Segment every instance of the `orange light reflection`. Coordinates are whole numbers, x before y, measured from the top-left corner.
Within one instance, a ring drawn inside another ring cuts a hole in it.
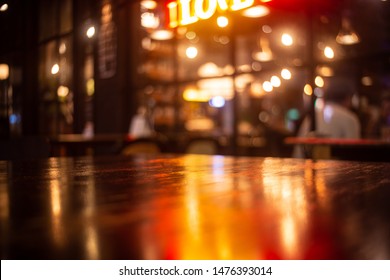
[[[266,197],[268,202],[272,203],[272,205],[281,217],[280,222],[280,231],[281,239],[283,242],[280,254],[283,259],[298,259],[302,258],[302,252],[297,248],[302,248],[305,242],[303,233],[307,231],[308,223],[308,206],[305,198],[306,194],[306,190],[304,182],[298,174],[292,181],[291,176],[285,178],[281,175],[275,176],[275,168],[279,169],[282,174],[285,170],[287,172],[294,167],[287,165],[282,165],[275,166],[275,161],[271,161],[266,159],[263,166],[264,170],[263,182],[264,186],[264,194]]]

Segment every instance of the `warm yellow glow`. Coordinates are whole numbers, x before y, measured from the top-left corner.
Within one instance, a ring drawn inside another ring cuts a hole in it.
[[[198,71],[198,75],[201,77],[211,77],[220,76],[223,74],[223,70],[219,68],[216,64],[211,62],[207,62],[199,67]]]
[[[331,67],[325,66],[319,66],[317,69],[318,74],[324,77],[330,77],[334,75],[333,70]]]
[[[196,56],[197,58],[198,53],[198,49],[196,47],[192,46],[190,48],[189,46],[186,50],[186,56],[191,59],[195,58]]]
[[[69,88],[65,86],[59,86],[57,90],[57,93],[58,97],[62,97],[62,98],[66,97],[69,93]]]
[[[196,22],[199,20],[205,20],[211,18],[215,14],[217,10],[224,11],[228,10],[230,7],[230,10],[235,11],[242,10],[250,7],[254,5],[254,0],[233,0],[229,1],[225,0],[179,0],[175,2],[171,2],[167,5],[169,16],[169,26],[174,27],[188,25]]]
[[[234,180],[223,175],[223,169],[221,165],[225,163],[225,159],[214,156],[212,166],[212,171],[205,173],[198,170],[207,162],[201,157],[193,157],[185,159],[185,163],[186,170],[191,170],[184,179],[187,183],[185,190],[185,198],[180,202],[181,208],[173,212],[167,219],[178,221],[174,226],[179,225],[183,230],[183,235],[173,241],[177,241],[178,259],[218,259],[222,260],[241,259],[254,259],[263,257],[261,249],[255,252],[251,251],[250,248],[256,248],[263,244],[253,241],[251,237],[256,235],[258,231],[257,223],[249,223],[251,216],[245,215],[237,215],[233,219],[229,218],[229,211],[222,207],[215,207],[215,202],[208,203],[204,203],[205,192],[198,186],[205,186],[206,178],[215,182],[212,189],[219,194],[225,193],[231,190],[237,190],[241,194],[228,199],[229,203],[236,203],[237,207],[242,207],[251,203],[251,197],[246,190],[250,189],[250,185],[242,178]],[[208,128],[213,128],[212,123],[208,120],[203,118],[190,125],[196,130]],[[207,224],[213,224],[217,221],[218,225],[218,229],[210,234],[203,230],[202,225]],[[244,226],[238,227],[229,227],[229,225],[237,223],[238,221],[245,222]],[[218,217],[216,221],[211,220],[210,217]],[[209,215],[210,211],[216,215]],[[185,127],[189,129],[188,122]],[[203,250],[199,248],[208,248]]]
[[[296,222],[292,216],[287,214],[283,220],[282,221],[282,225],[281,230],[283,243],[285,248],[287,252],[285,253],[288,255],[292,255],[296,247],[297,239],[297,235]]]
[[[218,4],[218,8],[222,11],[224,11],[228,10],[229,7],[227,1],[225,0],[217,0]]]
[[[262,177],[264,189],[263,193],[266,200],[270,200],[278,204],[278,212],[281,218],[280,223],[280,233],[282,253],[284,259],[299,259],[303,258],[304,253],[299,249],[306,241],[302,234],[307,228],[311,226],[309,222],[309,207],[305,199],[308,188],[302,178],[295,180],[291,180],[273,175],[266,175],[270,170],[274,170],[277,166],[271,161],[265,158],[262,171],[264,175]],[[297,168],[296,165],[290,164],[286,164],[280,167],[283,170],[290,170]],[[311,180],[311,184],[315,180]]]
[[[198,94],[199,96],[199,91],[195,88],[187,88],[183,93],[183,98],[184,100],[189,101],[197,100]]]
[[[177,11],[177,3],[175,2],[171,2],[167,5],[169,17],[169,26],[172,28],[174,28],[178,26],[179,25]]]
[[[253,97],[260,97],[264,95],[265,93],[263,89],[263,87],[261,83],[259,82],[254,82],[251,84],[250,93]]]
[[[246,89],[248,85],[252,83],[254,80],[254,76],[251,74],[239,74],[241,75],[237,75],[235,79],[235,84],[237,91],[242,92]]]
[[[304,92],[306,95],[310,96],[314,93],[313,92],[311,85],[307,84],[304,86]]]
[[[146,12],[141,15],[141,25],[146,28],[156,28],[159,26],[160,22],[159,18],[152,13],[148,12]]]
[[[328,46],[326,48],[325,46],[324,53],[325,57],[329,59],[333,59],[334,57],[334,52],[332,48]]]
[[[6,4],[1,5],[0,10],[2,12],[3,12],[7,11],[9,6],[7,5],[9,4],[4,3]]]
[[[258,5],[260,6],[255,6],[247,9],[242,12],[243,16],[252,18],[256,18],[263,17],[269,14],[269,8],[264,6]]]
[[[263,62],[270,61],[273,59],[273,54],[269,46],[269,42],[265,37],[261,37],[259,41],[259,51],[253,52],[252,55],[253,59]]]
[[[347,18],[343,18],[342,21],[342,25],[341,29],[338,34],[336,38],[336,42],[343,45],[352,45],[360,42],[360,39],[357,33],[354,31],[350,22]]]
[[[229,22],[228,18],[224,16],[221,16],[217,18],[217,25],[222,28],[227,27],[229,23]]]
[[[101,10],[102,13],[101,18],[101,23],[104,24],[110,24],[108,23],[112,22],[112,5],[107,3],[105,4],[104,4]]]
[[[0,80],[4,80],[8,79],[9,75],[9,66],[6,64],[0,64]]]
[[[281,74],[282,78],[286,80],[287,80],[291,79],[291,75],[292,76],[290,71],[287,69],[282,69]]]
[[[202,92],[203,93],[208,95],[208,99],[210,99],[215,96],[220,96],[224,98],[226,99],[224,100],[230,100],[233,98],[234,94],[234,88],[233,79],[230,77],[224,77],[222,78],[212,78],[199,80],[197,83],[197,86]]]
[[[281,39],[282,44],[286,46],[291,46],[293,43],[293,39],[291,35],[287,33],[283,33]]]
[[[52,170],[48,175],[53,178],[50,181],[50,202],[51,210],[51,228],[53,236],[54,242],[58,245],[62,245],[64,240],[64,230],[63,226],[64,226],[62,218],[62,204],[63,194],[62,192],[63,188],[61,188],[63,182],[58,178],[61,178],[59,172],[56,170]]]
[[[86,34],[86,35],[88,38],[92,38],[95,34],[95,28],[96,27],[92,26],[88,28]]]
[[[243,65],[238,65],[237,67],[237,71],[240,72],[244,73],[251,72],[252,68],[250,64],[241,64]]]
[[[60,69],[58,64],[57,63],[53,65],[51,69],[51,74],[56,75],[54,74],[58,74]]]
[[[172,31],[170,30],[155,30],[150,36],[152,39],[157,40],[167,40],[172,39],[174,35]]]
[[[213,120],[209,118],[203,117],[197,117],[199,118],[194,118],[187,121],[186,120],[185,126],[186,130],[191,131],[210,131],[214,129],[215,128],[215,124]],[[193,224],[194,224],[193,220],[191,224],[189,227],[191,228],[195,228]],[[192,152],[190,153],[196,153],[194,152],[190,151]],[[213,153],[211,152],[210,152],[208,153]]]
[[[192,8],[190,4],[191,0],[183,0],[179,1],[179,6],[177,6],[180,10],[179,15],[180,19],[179,20],[180,25],[186,25],[194,23],[198,21],[199,19],[197,16],[193,15],[193,11],[190,9]]]
[[[94,80],[95,79],[91,78],[87,80],[86,85],[86,91],[88,96],[92,96],[94,94],[95,90],[95,85]]]
[[[223,74],[228,75],[233,75],[235,72],[235,68],[230,64],[226,65],[225,68],[224,66],[222,70]]]
[[[336,37],[336,41],[340,44],[346,45],[350,45],[358,43],[360,40],[356,33],[350,33],[352,34],[340,35]]]
[[[263,90],[266,92],[271,92],[273,90],[273,86],[272,86],[271,82],[267,81],[264,81],[262,87],[263,85]]]
[[[207,4],[205,8],[204,1],[196,0],[194,2],[195,13],[196,15],[199,19],[207,19],[211,17],[216,11],[217,7],[217,1],[208,1],[208,6]]]
[[[281,83],[281,81],[279,77],[277,76],[272,76],[271,79],[271,83],[273,87],[280,87]]]
[[[157,5],[156,1],[148,0],[143,0],[145,1],[141,1],[141,6],[147,9],[152,10],[156,8],[157,6]]]
[[[59,47],[59,53],[61,54],[65,54],[67,49],[66,44],[65,43],[61,43]]]
[[[324,85],[324,81],[322,77],[321,76],[317,76],[315,79],[315,85],[318,87],[323,87]]]
[[[100,255],[98,244],[98,235],[96,231],[96,226],[92,224],[90,224],[86,227],[85,236],[85,240],[86,240],[85,244],[86,248],[85,249],[88,256],[87,260],[88,259],[99,259],[99,253]]]
[[[189,87],[185,89],[183,93],[183,98],[185,101],[196,102],[208,102],[210,98],[210,96],[205,92],[193,87]]]
[[[260,61],[262,62],[271,61],[273,57],[272,53],[270,52],[259,51],[257,52],[253,52],[252,56],[254,60]]]

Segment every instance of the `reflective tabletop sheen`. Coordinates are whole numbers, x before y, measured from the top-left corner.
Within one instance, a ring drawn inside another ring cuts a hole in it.
[[[45,160],[15,161],[0,161],[0,233],[1,259],[390,259],[390,164],[340,161],[320,161],[276,158],[238,157],[195,155],[140,155],[131,157],[102,157],[52,158]]]

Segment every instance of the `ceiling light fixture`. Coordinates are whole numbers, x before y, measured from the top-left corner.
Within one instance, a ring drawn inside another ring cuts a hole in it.
[[[343,16],[341,24],[341,28],[336,38],[336,42],[342,45],[351,45],[356,44],[360,42],[360,39],[358,35],[354,30],[349,19]]]

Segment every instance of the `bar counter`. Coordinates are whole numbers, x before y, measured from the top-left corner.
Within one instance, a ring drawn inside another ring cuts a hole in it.
[[[374,259],[390,259],[390,163],[303,160],[297,159],[160,154],[150,155],[100,157],[54,158],[38,160],[0,161],[0,191],[1,259],[204,259]]]

